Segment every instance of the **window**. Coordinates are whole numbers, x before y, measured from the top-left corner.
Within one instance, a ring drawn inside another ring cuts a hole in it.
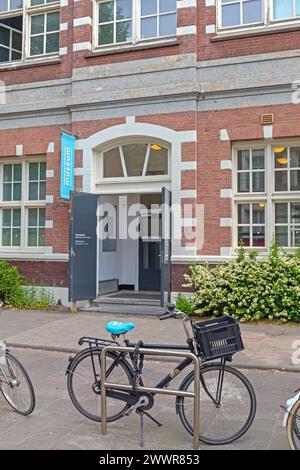
[[[100,0],[96,3],[97,7],[97,46],[103,46],[133,42],[148,39],[152,39],[176,35],[176,25],[177,21],[176,12],[176,0]]]
[[[273,0],[273,19],[276,20],[284,20],[286,19],[300,17],[300,0]]]
[[[30,27],[30,56],[50,54],[59,51],[59,37],[60,21],[59,12],[53,12],[49,13],[41,14],[31,16]]]
[[[59,10],[60,6],[59,0],[0,0],[0,62],[11,62],[23,60],[27,58],[54,54],[58,54],[59,47],[60,14]]]
[[[272,242],[274,236],[279,246],[290,249],[300,247],[300,144],[284,144],[280,143],[246,148],[236,148],[235,153],[235,178],[234,188],[236,228],[234,238],[234,245],[238,246],[241,241],[245,247],[254,248],[267,248]]]
[[[264,149],[252,149],[248,150],[240,150],[238,153],[238,193],[260,192],[264,192],[265,188],[265,153]]]
[[[265,247],[265,205],[262,203],[249,203],[247,204],[238,204],[238,236],[239,242],[243,242],[244,247]]]
[[[0,217],[1,225],[0,246],[7,249],[12,247],[22,249],[41,249],[45,244],[45,210],[46,188],[46,163],[43,161],[24,161],[21,163],[1,163],[0,169],[2,184],[2,190],[0,194]]]
[[[28,208],[28,236],[27,238],[28,242],[28,246],[44,246],[45,242],[45,208]]]
[[[22,170],[22,164],[8,164],[3,166],[3,201],[21,201],[21,192]]]
[[[45,200],[46,194],[46,162],[35,162],[33,163],[29,163],[29,174],[28,197],[29,200]]]
[[[265,26],[269,26],[276,22],[281,21],[300,19],[300,0],[218,0],[218,25],[219,29],[226,29],[242,27]]]
[[[289,191],[293,192],[296,191],[300,191],[300,147],[281,147],[277,148],[274,148],[275,181],[275,192]]]
[[[141,39],[160,37],[168,36],[176,34],[176,0],[141,0],[141,22],[140,26],[141,30]]]
[[[295,202],[283,203],[275,203],[275,228],[276,238],[279,245],[280,246],[292,248],[300,247],[300,201],[296,203]]]
[[[228,27],[232,27],[262,23],[263,17],[263,0],[221,0],[221,27],[225,28]]]
[[[125,144],[104,152],[102,158],[103,164],[102,173],[104,178],[135,178],[160,177],[168,174],[168,159],[168,149],[159,144],[135,143]]]
[[[15,247],[20,246],[21,240],[21,209],[2,209],[2,246],[8,246]]]

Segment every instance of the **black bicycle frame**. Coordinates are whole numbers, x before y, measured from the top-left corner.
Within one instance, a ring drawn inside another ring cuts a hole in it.
[[[176,377],[187,367],[193,362],[190,358],[186,358],[181,362],[156,385],[155,388],[166,388],[173,380]],[[224,374],[226,360],[225,358],[221,360],[221,364],[223,365],[221,373],[219,375],[216,397],[214,398],[209,391],[201,374],[200,377],[201,383],[205,391],[216,406],[220,405],[222,393]],[[132,405],[136,403],[139,397],[140,393],[132,391],[133,392],[124,392],[111,389],[107,389],[107,395],[108,397],[120,400]],[[185,350],[189,350],[194,353],[193,341],[189,341],[187,345],[177,345],[145,344],[143,343],[142,347],[148,349],[175,350],[179,351]],[[121,352],[118,355],[109,368],[107,372],[107,377],[109,376],[115,366],[126,358],[127,353]],[[126,347],[135,347],[136,343],[131,343],[127,340],[125,340]],[[133,354],[129,353],[131,360],[133,360]],[[141,379],[141,386],[143,386],[143,382]],[[153,393],[154,397],[157,394]]]
[[[78,343],[82,345],[85,341],[89,344],[92,366],[95,379],[95,383],[100,382],[100,378],[97,374],[93,354],[92,352],[95,348],[100,349],[110,344],[118,345],[118,343],[114,341],[103,340],[89,337],[84,337]],[[202,374],[200,374],[201,383],[205,391],[214,403],[215,405],[219,406],[221,401],[225,367],[226,362],[226,358],[222,358],[221,363],[223,367],[219,375],[216,398],[212,396],[207,387]],[[173,350],[182,351],[188,350],[195,354],[198,353],[194,350],[194,346],[192,338],[189,338],[186,345],[146,344],[142,343],[141,347],[149,349]],[[192,359],[188,358],[181,362],[157,384],[155,388],[164,388],[168,386],[173,379],[177,376],[187,367],[192,363]],[[123,401],[131,405],[135,404],[139,398],[140,393],[132,391],[130,392],[117,391],[112,389],[107,389],[107,395],[108,397]],[[116,358],[108,368],[106,377],[108,378],[115,367],[126,358],[127,353],[121,352],[123,353],[117,353]],[[137,343],[131,343],[126,338],[124,342],[127,347],[135,347]],[[129,352],[129,356],[133,361],[133,354]],[[99,358],[99,367],[100,365],[100,355]],[[141,379],[141,387],[143,383]],[[155,396],[155,392],[151,395]],[[100,394],[100,392],[94,392]]]

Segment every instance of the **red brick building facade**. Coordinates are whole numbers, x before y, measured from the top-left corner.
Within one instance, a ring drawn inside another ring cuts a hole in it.
[[[193,205],[192,214],[181,214],[182,239],[172,243],[172,294],[182,291],[183,274],[191,262],[215,264],[233,258],[241,239],[247,248],[266,253],[274,235],[281,246],[292,250],[300,246],[300,107],[298,103],[300,40],[300,13],[297,1],[287,0],[285,8],[276,0],[238,0],[230,3],[220,0],[68,0],[47,2],[43,0],[11,0],[0,14],[0,31],[5,37],[0,45],[0,76],[3,98],[0,105],[0,175],[2,188],[0,192],[0,258],[11,260],[32,283],[52,287],[56,297],[66,301],[68,284],[69,203],[60,199],[60,140],[62,129],[79,136],[76,144],[75,189],[95,193],[105,198],[128,194],[135,203],[145,194],[158,194],[164,186],[172,192],[173,203]],[[123,246],[122,255],[119,251],[103,253],[108,265],[105,273],[99,271],[98,282],[117,278],[119,283],[139,289],[139,251],[132,245],[129,251]],[[130,158],[136,158],[144,145],[151,161],[154,145],[158,146],[168,164],[159,163],[152,172],[145,167],[141,174],[130,173]],[[108,158],[122,159],[122,173],[110,173]],[[198,234],[197,241],[186,243],[185,236],[189,231]],[[135,253],[131,269],[126,258],[131,249]],[[158,255],[153,245],[147,256]],[[112,273],[117,258],[118,272]]]

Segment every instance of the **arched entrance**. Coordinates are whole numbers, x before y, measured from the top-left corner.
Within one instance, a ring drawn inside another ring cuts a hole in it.
[[[97,258],[98,263],[97,276],[97,290],[100,295],[114,295],[119,289],[134,292],[140,291],[161,294],[170,293],[170,272],[167,276],[164,268],[170,269],[170,239],[166,240],[162,235],[162,218],[166,219],[166,212],[162,213],[162,192],[170,194],[173,189],[177,195],[178,191],[175,175],[180,160],[181,142],[180,137],[175,131],[159,126],[148,124],[135,123],[133,119],[128,119],[126,124],[109,128],[79,142],[78,147],[83,150],[83,164],[84,170],[83,181],[84,191],[98,195],[98,216],[102,231],[99,235]],[[129,229],[139,225],[139,237],[132,238]],[[125,206],[127,211],[127,220],[119,216]],[[138,225],[135,211],[135,206],[139,206]],[[118,214],[116,222],[112,216],[114,212]],[[169,232],[171,223],[168,219]],[[103,233],[109,236],[102,237]]]

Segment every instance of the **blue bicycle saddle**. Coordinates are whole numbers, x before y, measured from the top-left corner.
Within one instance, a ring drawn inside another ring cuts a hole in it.
[[[106,330],[110,333],[114,335],[118,335],[126,333],[129,331],[133,330],[135,328],[135,324],[133,323],[125,323],[114,321],[110,321],[106,326]]]

